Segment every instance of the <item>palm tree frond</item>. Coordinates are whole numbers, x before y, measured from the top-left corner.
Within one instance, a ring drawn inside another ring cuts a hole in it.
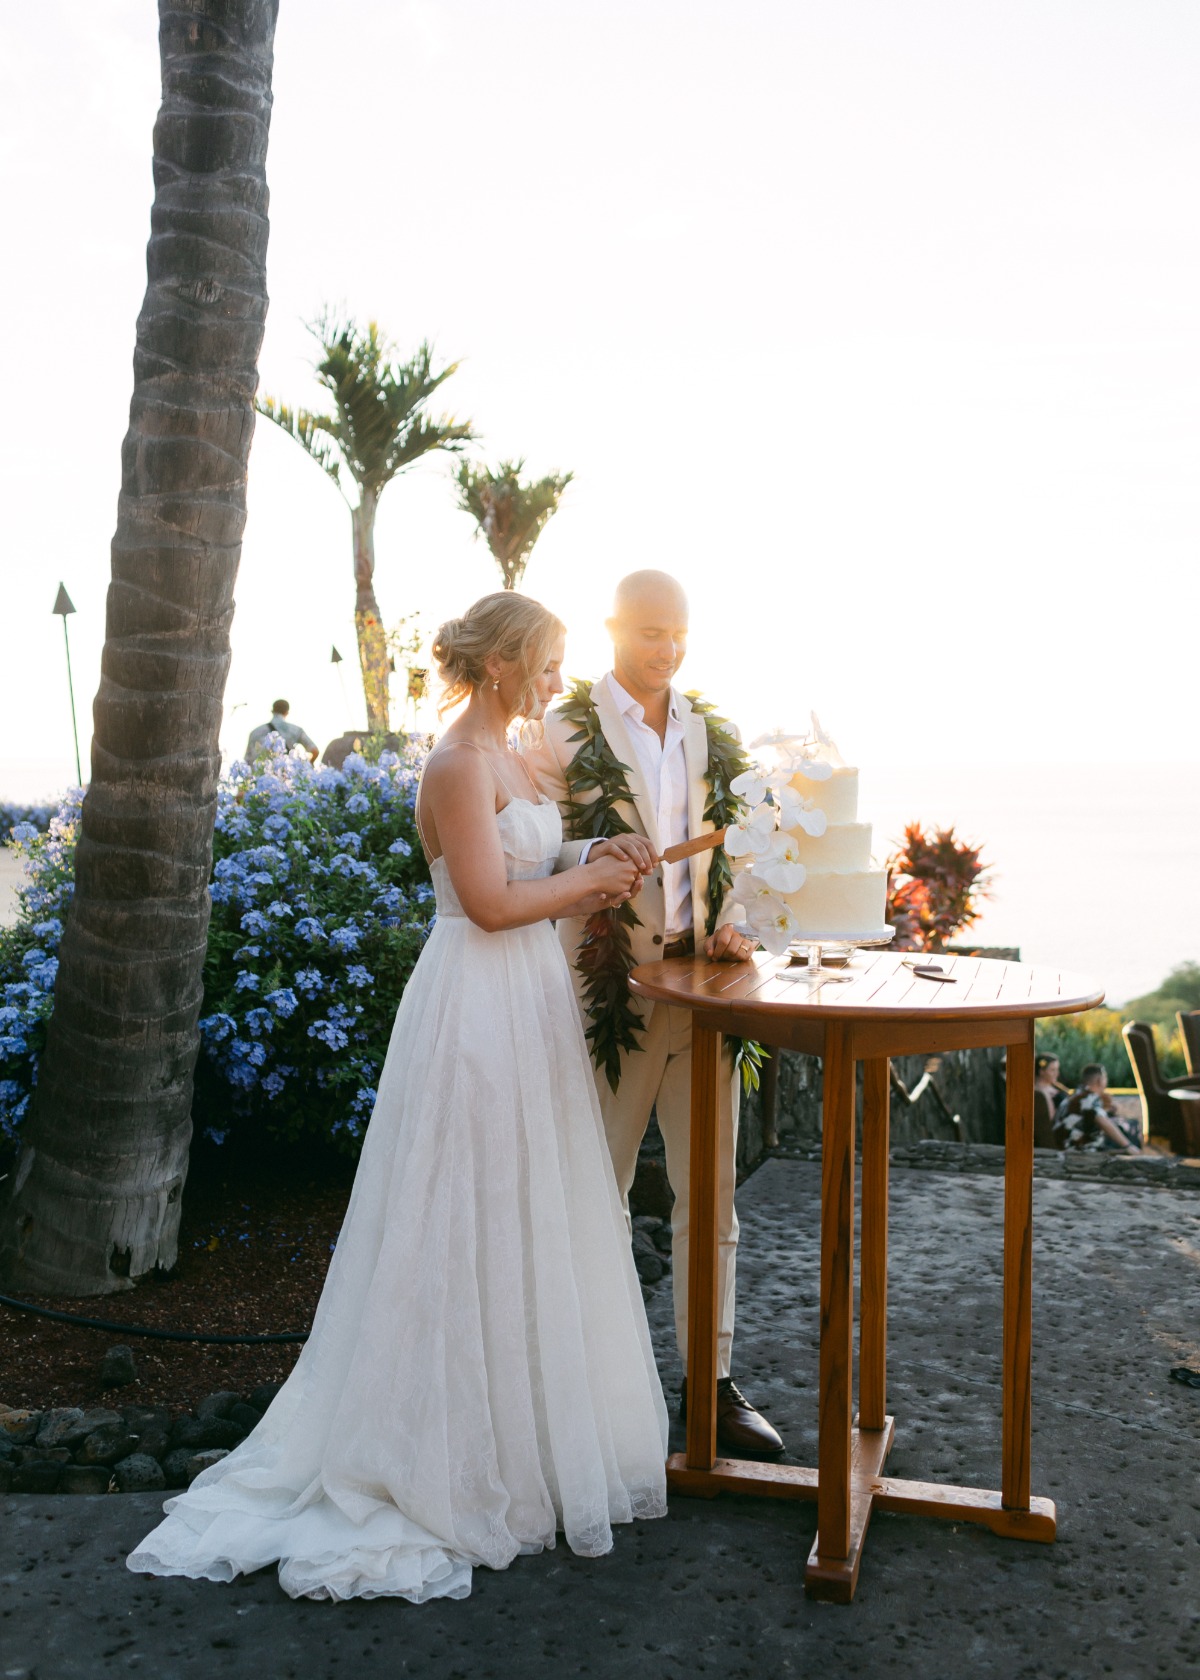
[[[524,574],[531,552],[548,520],[556,512],[563,494],[574,473],[552,474],[536,480],[521,481],[525,458],[499,463],[494,469],[464,461],[455,476],[459,507],[473,516],[477,523],[477,537],[482,534],[499,566],[507,589],[515,588]]]
[[[258,413],[280,427],[300,445],[341,490],[340,470],[345,458],[335,424],[330,418],[301,409],[295,409],[270,396],[256,399],[255,406]]]

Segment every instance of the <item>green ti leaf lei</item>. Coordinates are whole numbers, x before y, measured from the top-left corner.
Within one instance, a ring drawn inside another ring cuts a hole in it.
[[[587,1038],[596,1067],[603,1071],[614,1093],[619,1087],[621,1055],[643,1048],[637,1039],[644,1031],[628,991],[627,976],[634,966],[629,929],[642,924],[630,904],[622,905],[589,916],[575,963],[583,981]],[[634,831],[616,808],[622,801],[634,803],[628,783],[629,767],[618,760],[604,737],[589,681],[578,680],[570,687],[559,707],[562,717],[576,728],[569,741],[581,743],[565,771],[568,794],[567,824],[572,840],[599,839]],[[742,805],[728,784],[749,765],[726,721],[694,691],[686,696],[704,721],[709,746],[705,778],[710,792],[703,815],[719,829],[736,820]],[[733,880],[729,860],[723,849],[716,850],[710,866],[705,934],[712,933]],[[758,1087],[763,1049],[753,1041],[730,1038],[729,1043],[747,1091]]]

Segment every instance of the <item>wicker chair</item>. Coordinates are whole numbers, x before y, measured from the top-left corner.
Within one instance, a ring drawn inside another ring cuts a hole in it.
[[[1184,1050],[1185,1060],[1189,1077],[1200,1081],[1200,1010],[1177,1012],[1176,1019]]]
[[[1196,1092],[1200,1098],[1200,1076],[1189,1075],[1171,1080],[1164,1079],[1160,1072],[1152,1027],[1148,1023],[1133,1021],[1125,1024],[1122,1030],[1141,1101],[1144,1137],[1148,1140],[1162,1140],[1173,1153],[1189,1154],[1191,1139],[1183,1104],[1172,1098],[1171,1091]]]

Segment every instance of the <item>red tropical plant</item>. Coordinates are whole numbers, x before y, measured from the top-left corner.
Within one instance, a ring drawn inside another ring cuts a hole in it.
[[[940,951],[953,936],[975,924],[982,912],[981,901],[989,896],[987,865],[982,861],[979,848],[957,838],[953,826],[926,833],[918,822],[906,826],[900,848],[888,858],[887,921],[896,928],[895,949]]]

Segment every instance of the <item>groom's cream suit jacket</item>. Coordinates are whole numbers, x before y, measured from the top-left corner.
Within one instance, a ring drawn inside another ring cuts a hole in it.
[[[593,698],[605,739],[618,760],[627,767],[627,782],[634,800],[619,802],[616,808],[630,827],[661,851],[668,841],[658,833],[655,805],[624,717],[606,680],[594,684]],[[527,742],[523,751],[539,791],[557,802],[566,816],[569,796],[565,772],[581,743],[570,740],[576,727],[552,710],[546,717],[540,741]],[[705,777],[708,759],[707,735],[703,718],[680,691],[672,689],[672,700],[683,726],[683,748],[687,785],[688,839],[712,831],[713,824],[703,816],[710,792]],[[632,904],[640,924],[630,930],[634,964],[659,960],[668,934],[662,870],[645,876],[641,892]],[[708,911],[707,888],[712,851],[687,859],[690,875],[693,928],[698,948],[703,942]],[[575,967],[575,954],[586,927],[586,918],[564,918],[557,923],[558,931],[578,993],[581,982]],[[575,866],[588,842],[566,841],[559,859],[559,869]],[[720,924],[736,919],[736,912],[728,904],[719,917]],[[583,794],[584,803],[598,798],[598,790]],[[643,1011],[650,1007],[638,1000]]]

